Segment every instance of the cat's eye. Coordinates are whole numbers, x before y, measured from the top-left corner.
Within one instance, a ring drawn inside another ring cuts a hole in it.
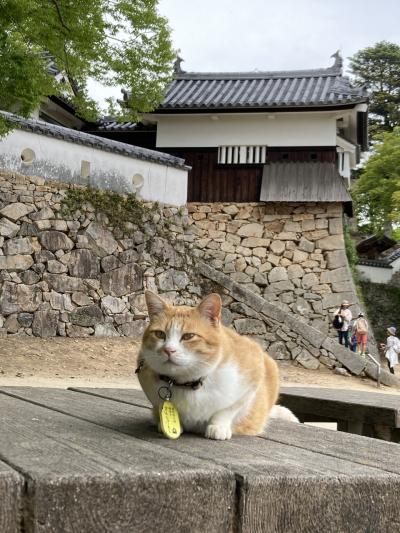
[[[184,333],[181,338],[181,340],[185,340],[183,341],[189,340],[193,338],[195,334],[193,333]]]
[[[160,339],[164,340],[166,337],[165,332],[164,332],[160,330],[157,330],[153,331],[154,335],[159,339]]]

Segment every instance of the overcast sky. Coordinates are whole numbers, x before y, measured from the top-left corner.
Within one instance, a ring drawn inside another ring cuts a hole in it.
[[[169,21],[175,48],[180,50],[180,54],[184,61],[182,68],[188,71],[234,71],[304,69],[330,66],[333,61],[330,57],[338,48],[345,59],[361,49],[382,40],[400,43],[400,0],[198,0],[159,0],[159,10]],[[118,89],[113,95],[121,96]]]

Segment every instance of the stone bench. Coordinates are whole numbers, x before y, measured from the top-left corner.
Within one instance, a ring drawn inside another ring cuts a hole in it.
[[[161,437],[151,425],[149,403],[139,391],[115,389],[51,389],[2,387],[0,393],[0,531],[4,533],[25,532],[133,533],[138,532],[234,532],[357,532],[392,533],[400,531],[399,496],[400,487],[400,447],[396,444],[334,431],[274,421],[261,437],[239,437],[226,442],[210,441],[195,435],[185,434],[176,442]]]

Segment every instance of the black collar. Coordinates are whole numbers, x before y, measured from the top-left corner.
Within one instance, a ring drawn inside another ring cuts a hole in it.
[[[181,383],[176,382],[176,380],[168,376],[164,375],[158,375],[159,379],[166,382],[171,386],[186,387],[193,389],[191,390],[196,390],[200,388],[203,384],[205,378],[203,376],[197,380],[189,382]],[[135,374],[138,374],[144,366],[144,360],[140,360],[138,366],[135,371]]]
[[[203,384],[204,380],[204,377],[199,378],[198,380],[182,383],[177,382],[176,380],[168,376],[164,375],[158,375],[159,379],[166,382],[171,386],[186,387],[193,389],[191,390],[196,390],[200,388]]]

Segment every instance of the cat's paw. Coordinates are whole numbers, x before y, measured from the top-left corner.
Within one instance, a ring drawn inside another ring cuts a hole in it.
[[[217,425],[211,424],[206,427],[205,437],[210,439],[219,440],[229,440],[232,436],[232,434],[231,427],[227,425]]]

